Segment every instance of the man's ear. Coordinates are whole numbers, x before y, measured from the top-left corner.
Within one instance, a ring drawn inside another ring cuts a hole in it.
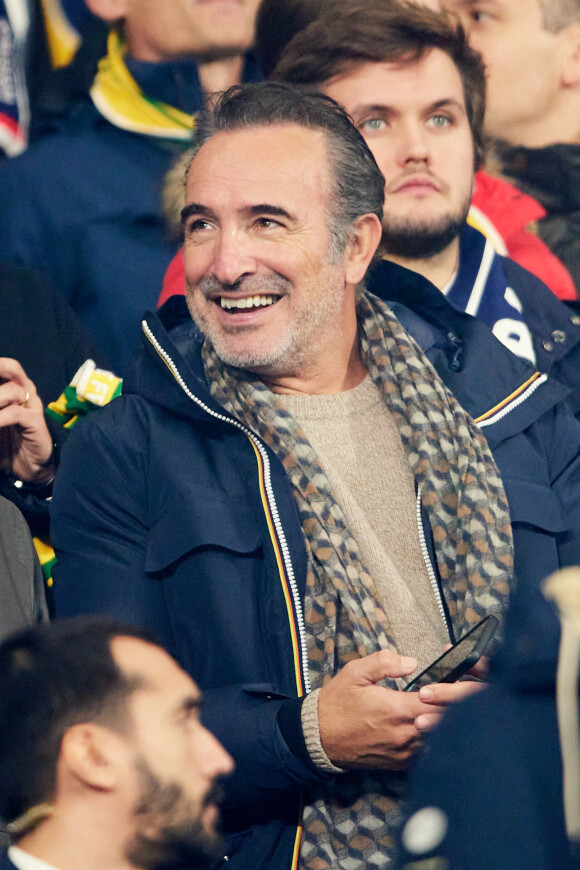
[[[563,87],[576,87],[580,85],[580,22],[575,22],[565,27],[557,33],[557,37],[559,45],[558,54],[561,71],[560,81]]]
[[[75,725],[67,730],[62,740],[59,762],[60,769],[88,787],[104,791],[109,791],[115,788],[119,778],[121,769],[121,756],[122,752],[120,735],[102,726],[90,722]]]
[[[115,22],[121,20],[125,17],[127,9],[127,0],[85,0],[87,6],[92,13],[97,17],[109,22]]]
[[[376,214],[365,214],[356,219],[351,228],[351,235],[344,252],[344,266],[346,283],[356,285],[362,281],[371,262],[382,236],[382,225]]]

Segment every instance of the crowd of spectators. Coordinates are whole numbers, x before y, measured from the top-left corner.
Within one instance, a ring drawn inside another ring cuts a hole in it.
[[[0,707],[0,820],[12,843],[1,870],[192,867],[425,870],[556,870],[580,867],[580,568],[580,129],[580,0],[0,0],[0,642]],[[418,672],[489,614],[501,625],[486,655],[464,680],[403,692]],[[46,753],[33,698],[52,709]],[[189,731],[186,746],[163,719],[163,703]],[[146,733],[142,695],[158,714],[155,740]],[[88,673],[66,664],[66,646]],[[215,833],[218,800],[223,839]]]

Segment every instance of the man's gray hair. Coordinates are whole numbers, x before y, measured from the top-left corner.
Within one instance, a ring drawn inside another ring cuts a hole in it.
[[[326,136],[333,189],[330,196],[329,231],[331,239],[330,258],[335,261],[340,257],[349,239],[353,223],[362,215],[372,213],[382,220],[384,197],[384,179],[369,148],[344,111],[336,102],[322,94],[296,86],[278,82],[265,82],[231,87],[219,96],[215,103],[201,114],[196,130],[196,147],[200,147],[218,133],[273,126],[296,125],[323,132]],[[186,168],[186,175],[195,157],[195,151]]]

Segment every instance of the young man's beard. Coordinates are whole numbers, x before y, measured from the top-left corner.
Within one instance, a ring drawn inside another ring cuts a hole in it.
[[[383,215],[383,232],[380,248],[380,252],[387,257],[392,256],[408,259],[428,259],[444,251],[460,233],[466,220],[469,209],[470,201],[461,210],[454,214],[448,214],[429,222],[423,222],[409,218],[390,219],[388,215]]]
[[[217,832],[209,832],[202,825],[200,814],[208,804],[218,804],[222,790],[215,784],[205,797],[202,804],[196,811],[189,807],[190,803],[181,786],[176,783],[165,783],[156,776],[144,760],[140,759],[137,764],[142,783],[140,800],[135,812],[137,830],[126,847],[126,856],[133,865],[144,870],[175,870],[179,868],[210,867],[224,854],[222,841]],[[145,833],[139,828],[154,831],[154,833]]]

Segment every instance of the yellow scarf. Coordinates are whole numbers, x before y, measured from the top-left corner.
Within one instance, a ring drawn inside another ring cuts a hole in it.
[[[192,116],[162,102],[147,98],[129,72],[124,61],[126,46],[116,31],[111,31],[108,40],[108,54],[99,61],[98,72],[90,92],[94,104],[100,113],[114,125],[123,129],[147,135],[188,142],[192,139],[194,123]]]

